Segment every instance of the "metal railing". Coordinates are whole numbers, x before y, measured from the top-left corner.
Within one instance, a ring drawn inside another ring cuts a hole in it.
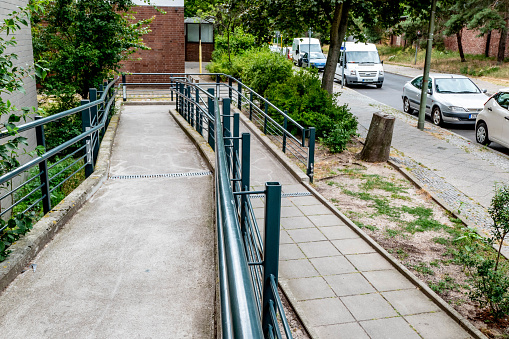
[[[221,300],[221,325],[223,338],[283,338],[282,331],[287,339],[292,337],[277,288],[278,273],[281,200],[281,185],[276,182],[267,182],[263,191],[250,191],[250,133],[240,133],[239,120],[239,112],[231,113],[231,100],[227,98],[218,98],[213,88],[204,89],[198,84],[189,82],[185,79],[175,79],[176,106],[178,113],[206,139],[215,151],[216,157],[216,214],[218,241],[219,281]],[[264,236],[263,240],[251,203],[252,194],[262,194],[265,198]]]
[[[33,121],[18,126],[18,134],[35,129],[37,145],[43,147],[45,152],[11,171],[0,176],[0,187],[2,191],[0,198],[0,206],[9,206],[1,210],[0,217],[7,217],[18,205],[23,206],[29,204],[21,213],[32,211],[45,214],[51,210],[52,206],[51,197],[57,189],[84,169],[84,174],[86,178],[93,172],[99,149],[101,139],[109,123],[111,109],[114,104],[116,92],[113,85],[120,79],[118,78],[102,85],[98,89],[90,89],[89,100],[81,100],[81,106],[43,118],[38,115]],[[81,114],[82,128],[82,133],[50,150],[46,150],[46,146],[44,126],[69,116]],[[10,138],[8,131],[0,131],[0,139]],[[61,158],[57,158],[62,152],[71,148],[70,152]],[[7,222],[0,230],[1,233],[10,226]],[[48,160],[57,159],[49,166]],[[13,181],[17,186],[13,188]],[[65,167],[58,171],[59,167]],[[37,170],[33,169],[38,166]]]
[[[223,73],[131,73],[122,75],[123,99],[127,101],[127,86],[167,86],[176,91],[179,81],[185,80],[184,91],[189,91],[188,96],[197,96],[196,90],[187,84],[197,83],[193,81],[193,76],[208,76],[215,78],[215,82],[205,83],[199,83],[199,87],[204,90],[213,89],[218,98],[228,98],[256,125],[285,153],[299,161],[306,169],[306,173],[313,183],[314,168],[315,136],[316,132],[314,127],[305,128],[293,119],[285,112],[244,84],[240,80]],[[127,82],[128,78],[146,77],[149,76],[168,76],[169,82],[157,82],[153,83],[141,82]],[[170,98],[173,100],[173,90]],[[227,79],[226,83],[220,79]]]

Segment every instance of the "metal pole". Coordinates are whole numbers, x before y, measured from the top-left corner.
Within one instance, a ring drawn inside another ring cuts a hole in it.
[[[232,163],[232,147],[230,147],[232,144],[231,139],[226,139],[232,136],[231,122],[230,113],[230,109],[231,101],[229,98],[225,98],[221,101],[223,101],[223,136],[225,139],[225,145],[226,157],[228,168],[229,173],[231,173],[233,161]]]
[[[87,137],[83,139],[85,144],[86,157],[85,176],[87,178],[93,173],[94,169],[92,158],[91,140],[91,136],[87,136]],[[85,132],[91,128],[90,109],[86,109],[81,112],[82,126],[82,132]],[[89,100],[81,100],[81,105],[85,105],[89,103]]]
[[[416,49],[415,54],[414,65],[416,65],[418,51],[419,39],[417,39],[415,43],[416,43]]]
[[[341,86],[342,90],[344,88],[344,84],[345,80],[344,70],[346,66],[346,43],[347,42],[343,41],[343,46],[342,63],[342,77]]]
[[[250,184],[250,133],[242,133],[242,137],[241,171],[241,185],[242,191],[248,191]],[[247,207],[248,195],[244,194],[241,201],[241,234],[244,235],[247,230],[247,222],[248,214]]]
[[[200,97],[199,90],[200,89],[196,88],[196,98],[195,96],[196,104],[196,124],[198,133],[203,136],[202,114],[200,107]]]
[[[429,79],[429,74],[431,58],[433,38],[434,32],[434,23],[436,7],[436,0],[432,0],[432,6],[430,20],[429,25],[429,29],[426,54],[425,59],[425,66],[424,70],[422,86],[421,91],[421,97],[419,113],[418,124],[418,129],[423,130],[425,121],[425,112],[427,99],[427,95]]]
[[[238,178],[240,174],[239,171],[238,165],[238,161],[237,161],[240,155],[240,145],[239,141],[240,129],[239,122],[240,120],[239,113],[234,113],[233,116],[233,155],[232,159],[233,167],[232,165],[233,170],[233,174],[232,177],[234,178]],[[235,185],[233,186],[234,190],[235,192]]]
[[[250,92],[250,96],[249,111],[249,120],[252,120],[252,110],[253,94],[251,90]]]
[[[228,96],[231,101],[232,99],[232,92],[233,80],[232,78],[228,78],[228,86],[229,86],[228,90],[229,96]]]
[[[51,200],[49,178],[47,160],[43,160],[39,165],[40,178],[41,186],[41,193],[43,206],[43,210],[44,214],[48,213],[51,209]],[[43,147],[46,152],[45,136],[44,129],[44,125],[36,127],[36,135],[37,145]],[[38,120],[43,118],[40,116],[36,116],[33,120]]]
[[[216,95],[219,99],[220,97],[220,76],[218,75],[216,75]]]
[[[123,87],[122,85],[123,97],[123,101],[125,102],[127,100],[126,85],[125,86],[126,82],[126,75],[124,74],[122,74],[122,81]]]
[[[91,139],[92,141],[93,152],[92,155],[93,155],[92,159],[94,163],[95,164],[99,150],[99,132],[95,132]],[[91,118],[91,127],[96,127],[99,121],[98,113],[98,109],[97,105],[90,108]],[[97,89],[93,88],[89,89],[89,98],[91,102],[96,101],[97,99]],[[104,112],[103,114],[108,114],[108,112]]]
[[[208,124],[208,144],[211,146],[212,150],[215,150],[214,135],[214,121],[209,119]],[[213,119],[215,115],[214,105],[214,101],[213,97],[208,96],[208,112],[209,114],[212,118]],[[214,89],[210,87],[207,91],[213,96],[214,96]]]
[[[279,182],[267,182],[265,185],[266,194],[265,199],[265,220],[264,253],[263,286],[262,309],[262,327],[266,335],[271,322],[270,309],[270,301],[274,301],[274,296],[271,289],[271,276],[273,276],[277,285],[279,254],[280,224],[281,208],[281,186]]]
[[[282,150],[284,154],[286,152],[287,134],[286,136],[287,126],[287,118],[288,117],[284,116],[283,127],[283,133]],[[285,114],[287,114],[287,112],[285,109]]]
[[[265,101],[265,111],[264,122],[264,126],[263,133],[266,134],[267,132],[267,123],[268,107],[268,103],[269,102]]]
[[[310,127],[309,130],[310,133],[309,140],[308,159],[307,174],[310,179],[310,183],[313,183],[314,171],[314,163],[315,143],[315,127]]]
[[[242,107],[242,100],[241,96],[242,92],[242,84],[239,78],[238,85],[238,97],[237,106],[240,111]]]

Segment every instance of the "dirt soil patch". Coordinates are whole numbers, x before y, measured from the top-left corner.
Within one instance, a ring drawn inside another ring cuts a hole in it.
[[[324,147],[318,146],[315,158],[315,170],[314,185],[317,190],[358,226],[396,258],[461,314],[470,321],[486,335],[493,338],[509,338],[508,318],[495,321],[477,303],[470,300],[468,296],[470,289],[468,272],[454,259],[452,243],[460,230],[465,230],[466,226],[436,203],[432,199],[426,192],[416,187],[397,170],[387,163],[369,163],[358,160],[355,156],[362,150],[362,144],[355,139],[344,153],[332,154]]]

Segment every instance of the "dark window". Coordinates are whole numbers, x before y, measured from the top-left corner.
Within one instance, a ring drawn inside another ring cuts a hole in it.
[[[410,83],[414,86],[419,89],[422,89],[422,82],[423,78],[421,77],[419,77],[415,79]]]
[[[495,96],[495,99],[500,106],[506,109],[508,109],[509,105],[509,93],[501,92]]]

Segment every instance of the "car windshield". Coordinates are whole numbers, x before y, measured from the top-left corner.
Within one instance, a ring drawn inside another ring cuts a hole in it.
[[[346,53],[346,62],[349,63],[380,63],[380,59],[377,51],[351,51]]]
[[[311,57],[309,58],[314,59],[325,59],[325,57],[323,53],[319,52],[311,52]]]
[[[302,43],[301,46],[301,51],[305,53],[309,52],[310,50],[311,54],[316,53],[322,53],[321,48],[319,44],[310,44]]]
[[[439,78],[435,80],[435,88],[438,93],[452,93],[456,94],[461,93],[479,93],[481,92],[477,86],[468,78]]]

